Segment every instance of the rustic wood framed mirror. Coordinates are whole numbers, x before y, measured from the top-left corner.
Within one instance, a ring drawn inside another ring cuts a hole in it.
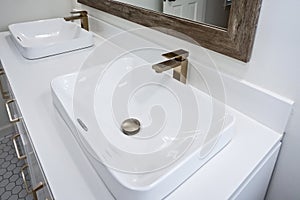
[[[227,28],[217,27],[217,26],[178,17],[158,12],[118,1],[110,0],[78,0],[78,2],[128,20],[149,27],[162,27],[180,32],[192,38],[203,47],[210,49],[245,62],[249,61],[251,56],[258,19],[262,0],[232,0],[228,21]],[[177,34],[173,36],[180,37]]]

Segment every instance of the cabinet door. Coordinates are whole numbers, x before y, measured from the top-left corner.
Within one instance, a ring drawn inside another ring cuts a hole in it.
[[[235,200],[264,200],[269,183],[278,155],[280,149],[281,143],[279,143],[269,154],[265,159],[260,165],[251,175],[240,188],[230,199]]]
[[[13,98],[10,89],[9,91],[9,87],[10,87],[6,76],[5,73],[4,69],[2,67],[1,60],[0,63],[0,89],[1,97],[5,100],[7,100]]]
[[[26,156],[26,161],[28,166],[28,170],[30,175],[31,189],[33,191],[32,193],[36,199],[41,200],[47,200],[45,199],[52,200],[53,198],[45,176],[44,175],[42,168],[40,164],[37,156],[32,144],[30,136],[28,132],[25,124],[23,120],[20,120],[17,124],[19,132],[22,137],[23,145],[25,150]]]
[[[16,100],[15,100],[10,102],[10,103],[6,105],[8,114],[11,122],[13,123],[15,130],[15,135],[13,138],[15,146],[19,159],[25,159],[26,164],[24,166],[21,171],[27,191],[32,194],[35,200],[47,200],[45,199],[52,200],[53,198],[51,192],[35,151],[28,131],[22,117],[21,118],[21,113]],[[29,176],[24,175],[29,173]]]

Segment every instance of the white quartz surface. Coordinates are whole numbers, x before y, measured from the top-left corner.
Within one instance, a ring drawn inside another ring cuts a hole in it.
[[[73,72],[78,70],[93,48],[85,49],[42,59],[36,60],[28,60],[22,57],[14,45],[8,32],[2,32],[0,35],[0,58],[7,75],[21,111],[28,130],[33,143],[55,199],[60,200],[72,199],[73,200],[113,199],[101,180],[91,166],[80,149],[68,128],[53,106],[50,88],[50,81],[57,76]],[[230,109],[233,114],[236,115],[236,129],[237,133],[229,145],[204,166],[173,193],[166,198],[169,199],[180,199],[188,197],[190,199],[222,199],[229,198],[247,178],[250,174],[276,145],[280,140],[282,136],[279,134],[234,110]],[[97,43],[101,42],[101,37],[96,38]]]

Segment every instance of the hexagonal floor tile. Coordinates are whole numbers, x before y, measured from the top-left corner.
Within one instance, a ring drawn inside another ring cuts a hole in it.
[[[31,195],[28,195],[25,189],[22,178],[20,174],[20,166],[24,166],[24,161],[22,160],[18,160],[17,157],[16,153],[15,153],[13,144],[11,139],[12,135],[7,135],[7,136],[0,138],[0,199],[3,200],[31,200],[33,199]]]

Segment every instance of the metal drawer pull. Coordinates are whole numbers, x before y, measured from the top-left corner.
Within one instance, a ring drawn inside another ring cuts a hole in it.
[[[28,194],[32,193],[33,197],[34,200],[38,200],[37,193],[37,191],[43,188],[44,184],[41,182],[38,183],[36,187],[35,187],[31,190],[29,189],[26,179],[24,171],[27,167],[28,169],[28,164],[25,164],[21,169],[21,174],[25,187],[26,190]]]
[[[8,99],[10,96],[8,91],[4,91],[4,88],[0,79],[0,88],[1,94],[3,98],[4,99]],[[4,75],[5,73],[3,69],[0,69],[0,76]]]
[[[9,118],[9,121],[12,123],[18,122],[20,119],[21,118],[13,118],[11,112],[10,111],[9,104],[15,102],[15,99],[11,99],[11,100],[6,101],[5,106],[6,106],[6,110]]]
[[[26,158],[26,155],[20,155],[20,150],[19,152],[18,146],[16,141],[19,136],[20,138],[20,134],[15,134],[17,135],[13,136],[13,143],[17,156],[19,160],[22,160]]]
[[[28,193],[32,193],[32,190],[29,190],[29,189],[26,179],[24,171],[27,167],[28,169],[28,164],[25,164],[21,169],[21,175],[23,180],[24,186],[25,184],[25,188],[27,192]]]
[[[32,193],[33,197],[34,200],[38,200],[37,191],[43,188],[44,184],[41,182],[39,182],[37,186],[32,189]]]

